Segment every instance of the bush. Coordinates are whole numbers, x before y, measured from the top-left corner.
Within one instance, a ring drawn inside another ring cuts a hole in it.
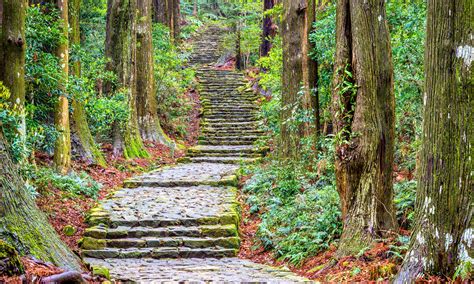
[[[274,251],[277,257],[289,261],[294,264],[300,264],[302,260],[328,248],[340,235],[342,230],[341,215],[339,207],[339,199],[335,184],[333,161],[332,139],[324,139],[319,142],[322,149],[317,156],[313,153],[315,160],[303,159],[296,164],[284,166],[274,162],[265,167],[253,169],[253,176],[245,184],[243,190],[247,197],[246,201],[249,205],[252,214],[259,213],[262,221],[257,232],[257,236],[265,249]],[[318,165],[317,169],[308,168],[312,164]]]
[[[32,176],[35,186],[40,189],[45,189],[51,186],[60,190],[72,196],[72,197],[83,196],[94,198],[98,198],[98,193],[102,185],[94,180],[84,172],[78,173],[73,172],[69,174],[65,175],[61,175],[50,169],[46,168],[43,168],[36,171]]]

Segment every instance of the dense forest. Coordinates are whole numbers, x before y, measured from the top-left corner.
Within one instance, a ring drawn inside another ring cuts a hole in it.
[[[0,283],[92,283],[169,281],[228,282],[341,282],[368,281],[469,283],[474,280],[474,166],[472,160],[474,92],[474,1],[468,0],[52,0],[0,0]]]

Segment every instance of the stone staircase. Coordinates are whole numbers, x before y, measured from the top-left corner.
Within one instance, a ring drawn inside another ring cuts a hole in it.
[[[216,70],[207,64],[218,57],[217,44],[209,44],[218,41],[218,28],[211,28],[203,33],[196,45],[201,47],[192,62],[201,64],[197,70],[204,115],[201,122],[202,133],[198,145],[189,149],[187,162],[161,169],[126,181],[123,188],[114,193],[112,197],[104,200],[88,214],[87,221],[90,226],[85,232],[81,245],[83,260],[96,270],[106,268],[110,271],[113,280],[146,282],[157,281],[203,281],[285,281],[302,280],[286,270],[256,264],[235,258],[240,247],[238,228],[240,221],[240,208],[237,199],[237,179],[236,172],[241,162],[254,162],[262,156],[253,144],[263,133],[257,129],[255,95],[246,88],[244,76],[240,72]]]
[[[220,57],[219,49],[224,35],[228,31],[217,26],[210,26],[198,34],[193,44],[193,48],[194,52],[189,60],[189,65],[213,64],[217,62]]]

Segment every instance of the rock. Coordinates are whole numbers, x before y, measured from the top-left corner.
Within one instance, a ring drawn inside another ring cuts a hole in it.
[[[77,229],[71,225],[65,225],[63,229],[63,233],[67,236],[73,236],[77,231]]]
[[[110,276],[110,272],[108,268],[104,266],[96,265],[91,267],[93,268],[92,269],[93,275],[103,277],[109,280],[111,279]],[[103,282],[101,283],[106,283],[104,282]]]

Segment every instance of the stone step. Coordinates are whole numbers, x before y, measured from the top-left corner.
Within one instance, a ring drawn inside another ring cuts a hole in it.
[[[181,187],[202,185],[213,186],[232,186],[236,184],[236,176],[232,173],[237,169],[232,166],[219,166],[212,164],[201,163],[203,164],[180,164],[176,166],[164,168],[144,175],[129,179],[124,182],[124,186],[127,188],[148,187]]]
[[[237,255],[238,251],[237,249],[221,248],[216,247],[192,249],[185,247],[164,247],[160,248],[133,248],[129,249],[109,248],[94,250],[82,250],[82,257],[85,257],[101,259],[116,258],[122,259],[131,258],[152,258],[156,259],[169,258],[215,258],[232,257]]]
[[[189,227],[204,226],[215,225],[213,226],[222,225],[236,225],[238,222],[239,216],[230,213],[226,213],[219,216],[208,217],[192,218],[164,219],[159,217],[151,219],[131,219],[133,220],[117,219],[106,220],[102,221],[105,223],[108,222],[109,228],[132,227],[141,227],[158,228],[171,227],[182,226]]]
[[[171,247],[185,247],[195,249],[202,248],[215,247],[235,249],[238,249],[240,245],[240,241],[238,237],[201,238],[191,237],[157,237],[130,238],[116,239],[96,239],[87,237],[89,238],[83,239],[82,250],[90,250],[110,248],[118,248],[122,249],[135,248],[148,248]]]
[[[247,153],[248,154],[260,153],[260,150],[256,148],[256,147],[252,145],[242,146],[207,146],[199,145],[188,149],[188,153],[195,153],[193,154],[199,153],[206,154],[206,153],[233,154],[231,153],[243,154]]]
[[[252,135],[256,135],[256,136],[265,134],[264,133],[264,131],[257,129],[246,129],[244,130],[240,129],[234,130],[236,129],[229,128],[228,130],[220,129],[218,130],[210,128],[204,128],[202,131],[203,135],[210,136],[228,135],[232,135],[236,136],[241,135],[245,136]]]
[[[98,239],[138,238],[147,237],[238,237],[238,232],[235,224],[229,224],[227,225],[219,225],[187,226],[176,226],[160,227],[156,228],[152,227],[134,227],[120,226],[116,228],[106,228],[102,226],[96,226],[86,229],[84,235],[86,237],[90,237]]]
[[[220,146],[224,146],[231,145],[229,146],[247,145],[251,145],[253,142],[237,140],[229,140],[223,141],[211,139],[205,139],[207,140],[202,140],[197,143],[200,145],[209,145]]]
[[[212,163],[233,164],[248,163],[253,163],[257,162],[260,158],[239,157],[222,157],[224,156],[216,157],[211,157],[207,156],[209,157],[192,157],[190,161],[199,163],[203,162]]]
[[[248,136],[235,136],[217,137],[207,137],[199,140],[209,140],[211,139],[217,141],[234,141],[232,140],[241,141],[250,141],[252,142],[256,140],[261,136],[250,135]]]
[[[188,153],[188,156],[192,158],[201,157],[222,157],[247,158],[258,158],[262,156],[260,153],[242,153],[238,152],[230,153],[195,153],[192,152]]]
[[[204,118],[204,122],[211,123],[229,123],[248,122],[246,123],[255,122],[253,123],[257,122],[257,119],[255,118],[247,118],[231,117],[229,118]]]
[[[252,114],[236,114],[232,113],[220,114],[206,114],[205,112],[204,117],[204,119],[222,119],[229,120],[242,119],[251,120],[256,118],[256,115]]]

